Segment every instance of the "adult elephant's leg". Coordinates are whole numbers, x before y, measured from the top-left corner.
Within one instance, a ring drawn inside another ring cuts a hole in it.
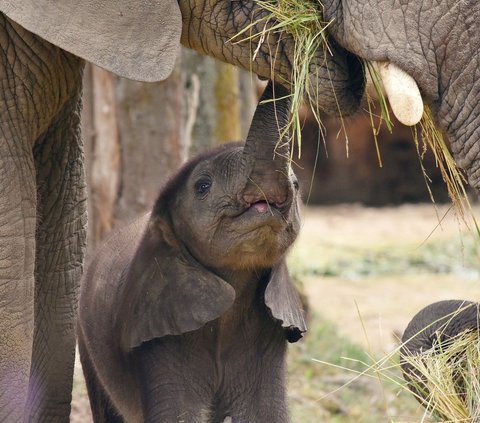
[[[74,115],[79,100],[83,62],[23,29],[0,14],[0,421],[56,421],[68,419],[74,332],[73,318],[74,300],[74,278],[78,276],[82,255],[77,253],[85,235],[73,229],[81,220],[71,218],[72,210],[79,206],[80,216],[84,217],[83,184],[78,185],[78,192],[71,190],[72,182],[81,172],[81,148],[78,142],[78,115]]]
[[[38,219],[36,236],[37,246],[35,269],[35,323],[31,373],[27,410],[28,422],[39,421],[68,421],[70,407],[75,351],[75,324],[78,284],[81,274],[86,238],[86,201],[85,178],[83,164],[83,149],[79,133],[80,117],[81,70],[78,70],[78,79],[77,90],[64,106],[46,133],[37,141],[34,150],[38,189]]]
[[[6,124],[0,112],[0,418],[0,422],[21,421],[27,395],[33,332],[34,289],[35,225],[36,217],[35,204],[36,200],[35,173],[31,151],[24,147],[13,142],[15,135],[10,125]],[[0,92],[0,108],[3,103],[2,98],[4,92]]]
[[[14,422],[22,420],[27,396],[30,368],[33,337],[34,315],[34,275],[36,212],[36,184],[35,169],[32,150],[35,128],[30,119],[34,108],[28,107],[28,98],[32,93],[24,84],[26,74],[24,63],[18,56],[14,40],[18,35],[0,13],[0,422]],[[24,46],[19,46],[22,52]]]

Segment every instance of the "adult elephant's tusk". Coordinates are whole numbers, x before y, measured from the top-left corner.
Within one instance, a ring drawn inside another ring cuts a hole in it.
[[[422,117],[423,113],[423,101],[417,84],[413,78],[394,64],[388,61],[383,62],[375,62],[377,66],[388,99],[393,112],[397,119],[403,124],[408,126],[412,126],[418,123]]]

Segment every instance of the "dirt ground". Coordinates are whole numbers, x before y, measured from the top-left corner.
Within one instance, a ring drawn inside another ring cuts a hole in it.
[[[388,275],[388,271],[373,277],[324,277],[308,276],[303,280],[311,307],[338,325],[339,331],[347,337],[376,352],[389,352],[395,343],[395,335],[401,334],[409,321],[418,310],[431,303],[443,299],[459,299],[480,300],[480,281],[477,274],[467,270],[462,271],[464,253],[460,248],[449,253],[449,259],[457,263],[458,271],[444,275],[441,261],[434,273],[416,272],[406,265],[404,274]],[[464,226],[447,206],[439,206],[437,210],[430,204],[420,205],[407,205],[391,208],[367,208],[356,205],[309,208],[304,211],[304,225],[294,252],[294,257],[301,255],[303,260],[313,252],[322,251],[332,255],[342,255],[345,251],[396,250],[399,256],[420,253],[431,245],[444,241],[462,243]],[[480,208],[474,208],[474,216],[480,216]],[[438,215],[443,220],[439,227]]]
[[[290,262],[293,273],[298,273],[306,291],[311,309],[324,318],[335,322],[341,334],[361,345],[368,351],[381,354],[391,351],[396,344],[396,337],[400,336],[411,317],[421,308],[437,300],[457,298],[480,300],[480,283],[478,273],[464,266],[463,238],[460,234],[461,227],[453,212],[448,212],[448,206],[441,206],[436,210],[431,204],[423,205],[407,205],[391,208],[368,208],[357,205],[305,208],[301,235],[292,252]],[[72,423],[91,423],[85,389],[82,379],[80,366],[78,364],[75,373]],[[460,246],[449,251],[425,271],[416,266],[417,254],[422,255],[432,244],[458,242]],[[336,263],[331,276],[319,275],[304,270],[313,267],[320,263]],[[368,266],[369,275],[363,276],[362,271],[350,274],[348,270],[353,262],[356,266],[359,261]],[[414,266],[397,267],[404,252]],[[393,255],[390,261],[382,262],[383,253]],[[449,262],[449,272],[444,272],[444,260]],[[382,266],[387,267],[377,274],[375,268]],[[395,274],[389,274],[389,266],[396,269]],[[474,214],[480,217],[480,208],[475,208]],[[439,227],[439,216],[443,223]]]

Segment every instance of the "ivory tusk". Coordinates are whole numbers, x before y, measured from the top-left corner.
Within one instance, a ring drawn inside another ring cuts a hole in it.
[[[388,61],[383,62],[375,62],[382,80],[386,95],[388,99],[393,112],[397,119],[403,124],[408,126],[412,126],[416,124],[421,120],[423,113],[423,101],[417,84],[413,78],[394,64]]]

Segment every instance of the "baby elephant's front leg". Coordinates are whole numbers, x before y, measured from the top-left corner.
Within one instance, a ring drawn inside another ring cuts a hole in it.
[[[160,376],[163,380],[159,381],[157,377],[153,376],[148,378],[142,382],[142,404],[144,419],[145,422],[154,423],[154,422],[163,423],[207,423],[209,412],[208,408],[200,398],[190,389],[185,389],[185,382],[176,383],[175,380],[168,376],[164,377]]]
[[[231,407],[231,421],[226,423],[290,423],[286,400],[284,371],[282,362],[277,362],[273,357],[269,365],[259,366],[260,371],[255,375],[254,385],[242,390],[241,396],[234,401]]]
[[[260,423],[264,422],[279,423],[290,423],[286,403],[284,399],[276,398],[272,398],[270,402],[268,399],[268,393],[263,393],[264,398],[260,399],[260,400],[253,395],[252,398],[244,400],[246,406],[233,411],[232,414],[231,420],[225,419],[224,423]]]
[[[210,410],[206,400],[202,396],[204,389],[196,389],[193,378],[186,379],[185,372],[188,373],[176,356],[169,356],[162,348],[151,344],[140,347],[136,354],[135,365],[140,388],[143,413],[145,422],[154,423],[207,423]]]

